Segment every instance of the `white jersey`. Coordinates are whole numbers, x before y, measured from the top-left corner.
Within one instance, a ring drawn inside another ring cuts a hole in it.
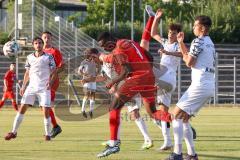
[[[160,64],[165,66],[169,69],[171,69],[176,72],[181,60],[181,58],[179,57],[174,56],[170,55],[163,54],[161,58]],[[179,46],[177,42],[175,42],[171,44],[169,43],[168,39],[166,39],[162,38],[161,41],[162,39],[162,43],[164,50],[165,50],[169,52],[178,52],[179,50]]]
[[[196,64],[191,68],[192,70],[192,83],[198,83],[202,82],[206,83],[207,82],[214,83],[215,81],[214,74],[215,64],[215,60],[216,56],[214,44],[213,43],[209,36],[205,36],[203,37],[194,39],[191,44],[190,50],[189,54],[194,57],[197,58]]]
[[[80,65],[79,70],[82,70],[84,74],[87,74],[83,76],[83,80],[84,79],[87,77],[91,76],[95,77],[97,73],[96,72],[96,63],[92,61],[90,61],[86,59],[82,61]]]
[[[53,56],[50,55],[46,53],[43,53],[40,57],[36,57],[34,53],[28,55],[26,61],[25,68],[29,70],[29,85],[28,87],[33,89],[35,91],[39,91],[44,90],[46,89],[50,79],[51,70],[52,70],[57,67],[56,66]]]
[[[117,75],[110,63],[103,62],[102,69],[101,68],[101,73],[102,75],[106,75],[108,78],[112,79],[117,76]]]

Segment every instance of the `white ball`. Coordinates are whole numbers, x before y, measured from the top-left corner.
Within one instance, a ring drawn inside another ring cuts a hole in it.
[[[8,41],[8,42],[4,44],[3,49],[3,51],[4,55],[10,58],[14,57],[18,54],[19,48],[19,46],[16,41]]]

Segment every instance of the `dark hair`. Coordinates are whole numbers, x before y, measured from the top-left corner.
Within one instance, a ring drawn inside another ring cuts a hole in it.
[[[44,34],[49,34],[47,35],[53,36],[51,32],[47,31],[43,31],[45,32],[42,32],[42,36]]]
[[[36,37],[32,40],[32,45],[36,40],[40,40],[43,44],[45,42],[41,39],[43,38],[37,37]]]
[[[180,24],[175,24],[173,23],[169,25],[168,29],[172,31],[177,31],[178,33],[182,31],[182,25]]]
[[[99,43],[101,41],[102,46],[104,44],[108,41],[116,41],[116,37],[115,39],[114,36],[108,32],[103,32],[99,34],[97,40]]]
[[[84,50],[84,54],[87,55],[98,55],[99,53],[97,49],[95,48],[88,48]]]
[[[203,15],[199,15],[201,16],[197,16],[195,19],[195,21],[199,21],[199,24],[204,25],[202,26],[206,27],[207,30],[209,30],[212,24],[212,22],[210,18],[210,17]]]
[[[15,62],[11,62],[10,65],[12,64],[15,65],[17,64]]]

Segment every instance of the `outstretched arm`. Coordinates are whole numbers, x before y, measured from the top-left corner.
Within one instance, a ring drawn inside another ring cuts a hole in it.
[[[160,20],[163,13],[164,12],[160,9],[158,9],[155,16],[152,26],[151,31],[151,35],[154,39],[160,43],[162,43],[161,37],[159,33],[158,32],[158,25]]]

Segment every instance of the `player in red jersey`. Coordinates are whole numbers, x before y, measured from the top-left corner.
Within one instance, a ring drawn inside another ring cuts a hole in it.
[[[120,115],[121,109],[127,101],[131,100],[135,95],[140,94],[143,99],[143,103],[147,112],[150,116],[152,118],[160,120],[162,116],[160,112],[156,110],[155,103],[155,94],[156,90],[155,83],[155,79],[152,68],[152,63],[153,59],[147,51],[149,50],[149,41],[151,38],[150,31],[151,33],[151,26],[154,19],[154,14],[149,19],[144,31],[142,38],[141,43],[139,44],[131,40],[123,39],[118,40],[113,37],[110,33],[106,32],[102,33],[98,38],[99,45],[107,51],[112,53],[107,55],[101,54],[99,58],[102,61],[111,64],[118,75],[109,83],[105,87],[109,89],[115,85],[119,85],[117,90],[110,105],[110,142],[108,147],[102,152],[97,155],[99,158],[108,156],[112,154],[116,153],[120,151],[119,142],[117,139],[118,130],[120,122]],[[120,85],[119,82],[123,83]]]
[[[42,38],[44,42],[44,52],[45,52],[53,56],[56,64],[57,70],[57,74],[58,74],[64,70],[64,64],[63,60],[62,55],[58,49],[53,47],[52,44],[52,37],[53,37],[51,32],[50,32],[47,31],[42,33]],[[51,137],[53,138],[62,132],[62,130],[60,126],[58,124],[56,120],[55,115],[53,109],[54,111],[53,105],[54,107],[55,93],[59,86],[59,78],[58,75],[56,79],[54,82],[52,87],[51,88],[51,101],[52,107],[50,110],[50,114],[51,120],[53,127],[51,133]]]
[[[10,65],[10,69],[5,73],[4,80],[4,84],[3,91],[4,91],[2,99],[0,102],[0,108],[2,108],[6,99],[11,99],[13,108],[17,111],[18,109],[17,102],[16,104],[15,97],[13,89],[14,81],[16,80],[15,69],[15,63],[11,63]]]

